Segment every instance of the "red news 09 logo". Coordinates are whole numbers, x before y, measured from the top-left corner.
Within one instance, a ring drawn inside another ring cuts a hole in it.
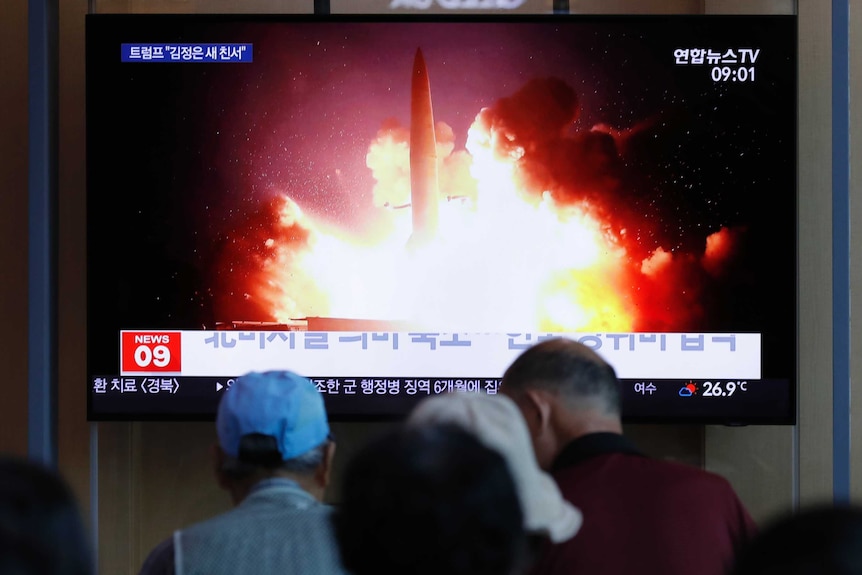
[[[177,331],[167,332],[139,332],[123,331],[121,335],[121,369],[122,373],[146,372],[181,372],[181,333]]]

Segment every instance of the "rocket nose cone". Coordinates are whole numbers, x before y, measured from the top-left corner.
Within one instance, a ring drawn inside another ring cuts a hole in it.
[[[424,73],[426,68],[423,55],[421,50],[422,49],[418,47],[414,59],[414,73]]]

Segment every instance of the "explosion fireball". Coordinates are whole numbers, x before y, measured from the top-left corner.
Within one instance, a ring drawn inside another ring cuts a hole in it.
[[[725,228],[709,236],[701,254],[658,249],[645,253],[626,232],[633,217],[617,199],[619,165],[622,133],[600,126],[580,132],[573,127],[578,114],[578,97],[572,88],[557,78],[532,79],[515,94],[479,111],[469,129],[464,150],[455,150],[456,134],[446,122],[435,123],[438,220],[435,235],[414,249],[407,249],[414,225],[411,221],[410,130],[394,120],[386,120],[367,149],[366,164],[374,178],[373,200],[378,219],[370,232],[356,233],[307,214],[289,193],[282,193],[248,227],[257,230],[229,254],[232,261],[247,259],[242,290],[271,320],[284,323],[307,317],[334,317],[383,321],[418,329],[449,331],[526,331],[579,332],[684,331],[696,326],[703,312],[699,302],[709,279],[722,275],[744,230]]]

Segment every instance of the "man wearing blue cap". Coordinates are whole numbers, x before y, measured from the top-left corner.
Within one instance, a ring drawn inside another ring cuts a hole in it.
[[[224,394],[219,406],[216,423],[219,443],[213,450],[218,484],[229,492],[236,507],[223,514],[181,530],[153,550],[142,567],[141,574],[211,575],[228,574],[344,574],[330,526],[330,508],[320,502],[329,477],[335,445],[330,439],[329,428],[322,398],[313,384],[307,379],[285,370],[262,373],[251,373],[239,378]]]

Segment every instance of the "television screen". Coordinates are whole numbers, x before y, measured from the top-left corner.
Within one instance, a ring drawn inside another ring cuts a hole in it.
[[[87,331],[89,415],[91,419],[209,419],[232,379],[251,370],[290,369],[314,380],[335,419],[400,417],[424,396],[441,393],[496,393],[503,370],[524,348],[549,337],[574,337],[611,361],[621,379],[624,418],[631,422],[793,423],[795,416],[796,344],[796,18],[792,16],[416,16],[92,15],[87,18],[88,327]]]

